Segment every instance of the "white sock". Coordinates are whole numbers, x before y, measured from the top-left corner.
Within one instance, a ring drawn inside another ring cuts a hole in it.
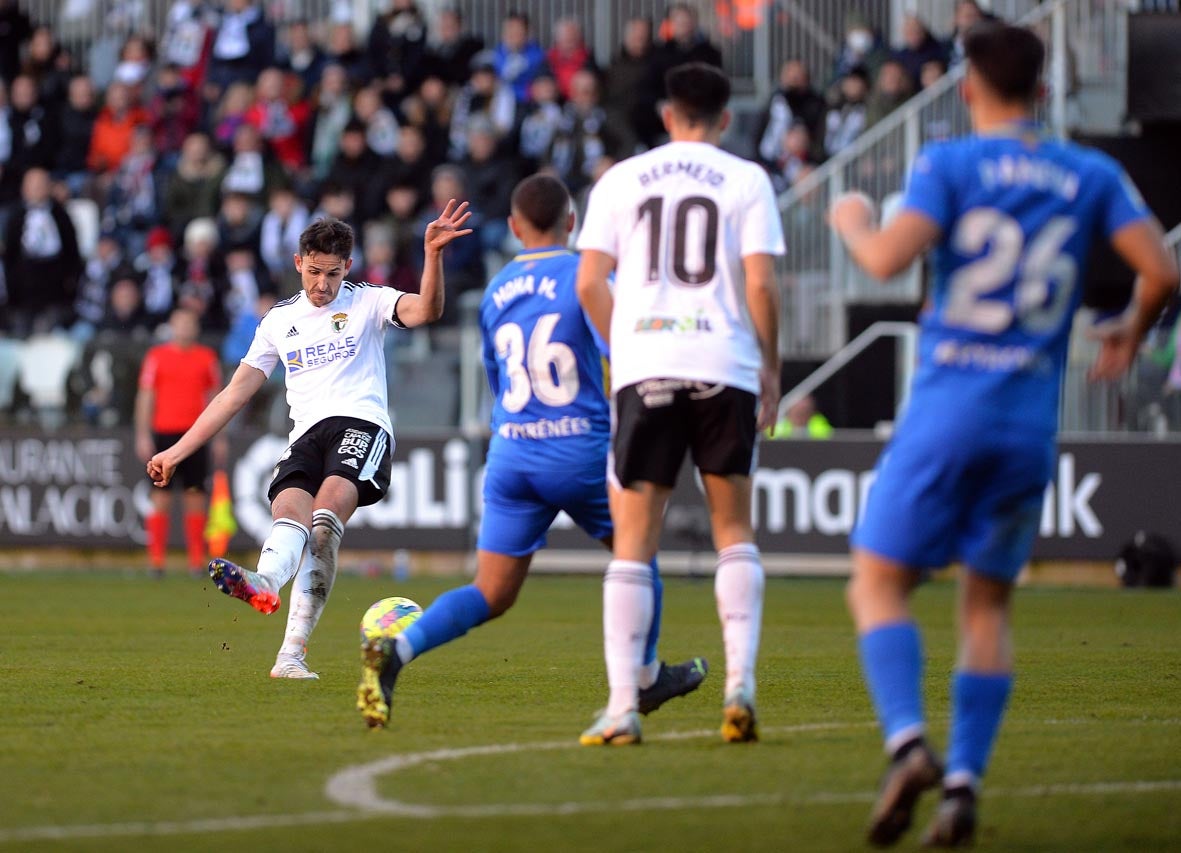
[[[752,699],[755,691],[755,670],[760,636],[764,583],[764,574],[758,549],[753,543],[739,543],[719,551],[715,583],[715,595],[722,628],[726,663],[725,695],[744,689]]]
[[[291,591],[289,612],[284,641],[280,653],[302,656],[308,640],[318,621],[331,591],[337,571],[337,559],[344,528],[338,517],[327,508],[314,511],[312,530],[304,560],[297,574]]]
[[[639,688],[644,689],[652,686],[655,682],[659,674],[660,666],[660,659],[656,659],[647,664],[642,664],[639,671],[638,684]]]
[[[281,518],[273,522],[271,532],[263,544],[257,566],[257,571],[261,579],[270,586],[271,591],[277,593],[294,577],[302,561],[304,550],[308,543],[309,534],[307,528],[293,519]]]
[[[603,617],[605,656],[610,691],[607,712],[614,717],[637,708],[640,670],[654,605],[650,565],[644,563],[612,559],[606,572],[603,590],[604,613]]]

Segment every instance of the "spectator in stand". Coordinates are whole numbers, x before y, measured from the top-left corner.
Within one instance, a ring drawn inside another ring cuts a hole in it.
[[[604,102],[613,120],[625,123],[633,136],[646,148],[654,147],[665,132],[658,113],[657,102],[663,83],[658,79],[657,56],[652,37],[652,25],[649,19],[635,16],[627,21],[621,48],[606,72]]]
[[[389,10],[377,18],[371,28],[366,52],[371,73],[394,104],[406,95],[417,90],[426,72],[427,38],[427,24],[415,0],[389,0]]]
[[[315,41],[308,20],[298,19],[289,23],[285,30],[279,52],[279,66],[284,70],[298,77],[301,82],[303,92],[311,94],[320,83],[323,71],[328,63],[328,59],[325,53]]]
[[[934,59],[924,63],[920,71],[920,75],[919,80],[922,88],[926,89],[946,74],[948,70],[946,61]]]
[[[28,46],[22,73],[32,78],[36,83],[40,102],[51,109],[55,109],[66,99],[67,91],[72,72],[70,55],[60,47],[56,39],[52,28],[41,24],[33,30]]]
[[[353,105],[354,118],[364,124],[368,147],[379,156],[388,157],[396,151],[400,129],[399,124],[392,110],[385,106],[380,86],[376,82],[359,90],[354,96]]]
[[[259,295],[252,309],[240,312],[222,341],[221,358],[223,366],[230,370],[235,370],[238,364],[248,351],[260,320],[277,301],[275,293],[264,292]]]
[[[913,92],[913,82],[902,64],[896,60],[890,59],[883,63],[879,68],[873,92],[867,97],[866,128],[871,127],[907,101]]]
[[[788,130],[798,122],[805,127],[812,145],[810,160],[818,161],[824,157],[823,141],[826,107],[822,96],[812,88],[809,73],[803,62],[797,59],[789,59],[780,69],[779,88],[771,97],[760,118],[756,136],[758,140],[758,158],[766,166],[775,170],[785,155],[784,145]]]
[[[473,122],[481,121],[493,127],[501,141],[509,138],[516,125],[518,106],[512,87],[498,76],[491,57],[482,53],[475,59],[472,77],[457,98],[450,128],[450,146],[448,159],[455,163],[466,157],[467,134]]]
[[[73,196],[82,195],[89,184],[90,176],[86,161],[97,115],[96,94],[91,80],[86,75],[78,75],[71,79],[68,88],[67,102],[58,114],[58,142],[54,164],[54,177],[64,182]]]
[[[179,284],[177,292],[177,305],[195,311],[201,319],[201,325],[208,332],[223,332],[229,327],[224,304],[224,297],[228,290],[225,268],[224,257],[218,250],[218,230],[216,222],[211,218],[199,218],[189,223],[184,232],[183,254],[179,268]]]
[[[362,219],[367,220],[381,214],[385,208],[385,197],[390,187],[397,185],[412,185],[417,191],[419,200],[427,197],[430,185],[430,174],[435,164],[427,161],[424,137],[416,126],[410,125],[403,129],[395,155],[382,160],[375,175],[371,180],[360,205]]]
[[[279,187],[272,191],[268,210],[261,223],[259,256],[281,296],[292,295],[300,291],[298,274],[293,268],[292,257],[299,252],[299,236],[310,221],[309,211],[304,203],[294,191],[286,187]]]
[[[144,358],[135,407],[136,450],[142,461],[147,461],[157,452],[175,442],[193,423],[221,387],[221,371],[217,353],[197,342],[202,328],[198,316],[189,310],[179,309],[172,313],[169,323],[171,340],[150,349]],[[181,464],[174,479],[183,489],[182,498],[188,569],[191,576],[203,576],[207,556],[204,538],[208,499],[206,483],[210,473],[209,450],[203,447]],[[164,571],[172,506],[172,489],[152,489],[152,511],[146,518],[147,549],[151,571],[161,577]],[[225,441],[223,437],[212,445],[221,468],[225,463]]]
[[[116,336],[127,338],[145,338],[152,333],[142,305],[142,294],[137,277],[133,271],[123,268],[113,277],[107,307],[96,337],[109,339]]]
[[[243,193],[231,192],[223,195],[220,208],[216,220],[218,231],[218,246],[228,262],[228,253],[244,248],[257,254],[260,243],[263,212],[251,196]]]
[[[327,49],[328,61],[341,66],[346,70],[351,86],[356,87],[367,84],[372,77],[364,52],[356,45],[352,23],[335,23],[330,30]]]
[[[204,82],[213,41],[216,16],[213,10],[202,0],[174,0],[168,12],[160,47],[160,57],[163,63],[175,66],[191,92],[196,93],[200,91]]]
[[[967,32],[976,24],[994,17],[983,10],[975,0],[957,0],[954,12],[953,23],[953,28],[948,55],[948,61],[949,67],[954,67],[964,61],[964,38]]]
[[[634,144],[608,122],[606,113],[599,102],[599,83],[593,71],[583,70],[575,74],[571,84],[571,97],[564,107],[562,118],[550,148],[546,164],[566,185],[571,194],[577,194],[591,183],[599,161],[604,157],[619,160],[634,148]]]
[[[426,61],[426,76],[434,76],[451,86],[463,86],[471,76],[471,60],[486,46],[483,39],[463,29],[463,18],[459,8],[446,7],[438,13],[435,37],[429,45]]]
[[[156,163],[151,127],[145,124],[134,128],[130,149],[113,175],[107,195],[107,202],[102,213],[104,229],[114,231],[131,256],[135,256],[143,249],[147,231],[158,218],[157,195],[154,173]]]
[[[124,251],[112,232],[103,232],[98,239],[95,249],[90,258],[85,260],[85,266],[79,280],[74,307],[75,321],[70,335],[83,343],[92,338],[102,323],[106,313],[113,279],[125,270]]]
[[[722,68],[722,53],[708,38],[700,28],[696,8],[687,3],[679,2],[670,5],[660,31],[664,40],[656,52],[656,71],[660,97],[664,97],[664,81],[667,70],[691,62],[701,62]]]
[[[246,195],[254,206],[260,209],[264,207],[271,191],[277,186],[285,185],[289,183],[282,167],[274,158],[262,139],[259,131],[254,125],[247,123],[240,126],[234,134],[233,157],[223,175],[221,183],[222,196],[230,192]]]
[[[0,82],[10,85],[20,71],[20,61],[25,43],[30,39],[32,27],[29,17],[20,7],[19,0],[0,0]]]
[[[458,296],[467,290],[482,289],[486,283],[479,230],[477,225],[474,239],[452,241],[443,257],[444,278],[446,291],[443,317],[434,325],[440,327],[454,327],[458,319]],[[446,164],[436,168],[432,174],[430,201],[419,216],[415,230],[415,269],[423,269],[423,241],[427,226],[438,218],[450,199],[468,199],[462,171],[458,166]],[[472,227],[476,218],[474,214],[467,227]]]
[[[419,292],[418,274],[415,263],[416,220],[422,198],[414,184],[396,184],[386,192],[386,211],[371,224],[380,226],[389,237],[394,253],[395,274],[389,283],[406,292]],[[394,283],[400,281],[401,285]]]
[[[65,209],[51,194],[50,175],[45,169],[34,167],[25,171],[21,184],[21,200],[9,213],[4,232],[4,264],[8,302],[5,311],[10,332],[20,338],[31,333],[69,327],[82,265],[73,224]]]
[[[468,200],[473,208],[480,211],[482,219],[478,235],[482,249],[486,252],[500,253],[505,251],[505,242],[509,235],[507,220],[510,212],[510,198],[520,176],[515,162],[499,149],[497,136],[491,127],[481,124],[474,124],[469,131],[468,157],[461,163]]]
[[[894,57],[902,66],[912,81],[920,81],[923,65],[931,61],[946,63],[948,53],[945,45],[936,39],[922,19],[915,15],[911,14],[904,17],[902,28],[903,44],[894,53]]]
[[[263,70],[274,64],[275,34],[273,27],[267,20],[261,5],[252,0],[227,0],[213,40],[207,75],[208,80],[220,93],[236,82],[253,82]]]
[[[777,193],[781,193],[786,191],[815,166],[812,156],[812,139],[807,126],[800,120],[791,125],[784,134],[780,155],[770,169],[772,183]]]
[[[96,174],[101,186],[109,185],[109,179],[119,167],[130,150],[133,136],[137,127],[150,124],[151,118],[145,110],[132,102],[129,88],[121,82],[111,82],[105,94],[105,104],[97,116],[87,160],[88,168]]]
[[[407,251],[399,252],[392,229],[379,222],[370,222],[364,229],[366,265],[360,277],[362,281],[394,287],[405,292],[417,292],[419,287],[418,275],[411,265]]]
[[[450,144],[449,136],[455,100],[450,89],[441,78],[428,75],[417,93],[403,100],[401,110],[407,123],[419,129],[425,146],[425,158],[432,168],[446,159]]]
[[[310,111],[307,101],[290,99],[284,72],[278,68],[272,67],[264,70],[258,78],[253,105],[246,112],[245,121],[257,128],[263,140],[278,161],[291,176],[297,174],[306,166],[307,158],[305,147]]]
[[[232,149],[236,132],[243,125],[247,123],[246,117],[254,102],[255,94],[254,86],[249,83],[240,82],[229,85],[217,106],[212,124],[213,130],[213,140],[218,147],[224,151],[228,151]]]
[[[538,43],[530,37],[530,18],[522,12],[510,12],[502,21],[500,41],[494,51],[494,70],[499,79],[507,85],[518,103],[524,103],[528,97],[529,86],[545,65],[545,53]]]
[[[875,76],[879,67],[889,57],[890,52],[879,36],[864,18],[859,13],[853,13],[848,16],[844,43],[834,65],[833,72],[833,79],[838,84],[855,69],[860,68],[866,71],[871,77]]]
[[[351,188],[327,184],[321,188],[319,202],[310,217],[313,222],[320,219],[331,218],[339,219],[354,229],[354,234],[363,236],[358,218],[354,193]],[[360,240],[356,240],[351,258],[355,266],[363,266],[363,246]]]
[[[158,158],[159,168],[167,175],[174,171],[185,139],[197,130],[200,116],[197,99],[176,66],[166,65],[157,72],[155,92],[147,109],[152,117],[153,142]]]
[[[176,296],[177,259],[173,250],[172,237],[165,226],[155,226],[147,233],[144,254],[136,258],[135,265],[142,277],[143,310],[150,326],[154,327],[166,321],[174,307]]]
[[[33,167],[49,169],[53,167],[57,151],[58,141],[59,118],[40,99],[36,83],[33,78],[22,74],[15,79],[11,85],[9,122],[11,129],[11,153],[7,167],[13,171],[12,179],[17,182],[26,170]]]
[[[14,130],[11,123],[11,107],[8,100],[7,86],[4,81],[0,79],[0,207],[14,200],[16,196],[16,189],[15,174],[10,165],[11,156],[13,151]],[[0,263],[0,299],[3,292],[2,263]]]
[[[547,156],[557,131],[563,120],[563,113],[556,82],[552,76],[543,72],[532,83],[530,103],[520,127],[518,153],[525,171],[534,172]]]
[[[355,200],[361,199],[368,215],[370,190],[377,185],[386,162],[369,147],[365,124],[354,118],[345,128],[341,136],[338,154],[323,183],[324,186],[347,188]]]
[[[134,34],[127,38],[120,49],[119,58],[114,70],[113,80],[128,86],[133,102],[139,104],[145,103],[154,88],[155,82],[152,78],[154,58],[154,51],[150,43],[143,37]]]
[[[174,173],[168,178],[164,196],[163,217],[175,239],[179,240],[188,224],[195,219],[213,217],[218,209],[222,176],[225,170],[225,160],[212,148],[208,136],[203,133],[193,133],[185,139]]]
[[[243,312],[251,312],[260,294],[266,292],[273,292],[274,286],[267,271],[262,266],[255,251],[248,247],[244,246],[226,252],[226,268],[229,287],[225,300],[226,308],[231,326]]]
[[[352,114],[352,102],[347,74],[342,66],[332,63],[324,67],[318,88],[313,96],[311,150],[312,177],[320,181],[326,176],[338,151],[340,137]],[[290,266],[289,259],[284,259],[285,266]]]
[[[838,81],[835,100],[826,117],[825,140],[825,149],[828,156],[835,155],[852,143],[866,128],[866,102],[869,86],[868,74],[864,68],[856,67]]]
[[[553,44],[546,54],[546,60],[550,71],[553,75],[563,99],[569,99],[571,95],[571,85],[575,74],[582,69],[594,69],[594,60],[590,50],[585,43],[582,27],[578,21],[572,18],[564,18],[555,22],[553,26]]]

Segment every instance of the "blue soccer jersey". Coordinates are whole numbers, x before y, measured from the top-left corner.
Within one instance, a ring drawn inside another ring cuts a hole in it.
[[[582,312],[575,289],[578,255],[556,247],[525,251],[508,264],[488,285],[480,309],[485,368],[494,400],[491,422],[492,431],[484,482],[484,511],[477,548],[514,556],[530,554],[544,546],[547,529],[562,509],[592,537],[600,540],[612,532],[607,496],[606,473],[610,426],[609,406],[605,395],[601,341]]]
[[[912,391],[911,408],[930,416],[939,411],[1053,435],[1056,431],[1059,395],[1073,313],[1081,302],[1084,266],[1093,241],[1149,215],[1144,203],[1118,164],[1101,152],[1042,137],[1032,125],[1018,125],[1009,135],[983,135],[925,146],[914,164],[902,206],[932,219],[942,232],[933,256],[932,289],[921,322],[919,363]]]
[[[914,164],[902,207],[935,221],[942,233],[933,255],[933,285],[921,321],[919,360],[908,407],[877,467],[876,477],[852,543],[913,568],[938,567],[961,558],[972,570],[1010,581],[1028,558],[1037,530],[1044,489],[1052,473],[1059,395],[1073,315],[1080,303],[1084,264],[1093,243],[1150,214],[1120,167],[1103,153],[1040,137],[1031,125],[1020,125],[1007,135],[984,135],[926,146]]]

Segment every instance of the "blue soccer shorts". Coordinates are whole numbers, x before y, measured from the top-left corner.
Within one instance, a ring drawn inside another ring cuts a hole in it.
[[[1039,527],[1045,489],[1052,474],[1056,451],[1053,441],[1014,432],[951,424],[937,418],[916,427],[916,419],[911,416],[880,457],[863,513],[850,538],[854,547],[864,549],[917,570],[939,568],[959,559],[973,572],[1001,581],[1012,582],[1029,558]]]
[[[483,490],[484,508],[477,545],[478,549],[518,557],[534,553],[546,545],[546,532],[559,512],[564,510],[590,537],[600,540],[613,532],[608,503],[605,460],[581,469],[539,472],[519,470],[507,464],[498,465],[494,459],[486,467]]]

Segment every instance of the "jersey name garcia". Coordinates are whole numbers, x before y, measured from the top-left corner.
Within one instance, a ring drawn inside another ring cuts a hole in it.
[[[706,143],[672,142],[614,165],[593,188],[578,243],[579,249],[600,251],[616,259],[615,301],[611,324],[612,384],[617,389],[651,378],[675,378],[721,383],[757,394],[760,352],[747,308],[742,258],[754,254],[784,255],[783,229],[771,183],[761,167]]]
[[[275,304],[260,321],[251,346],[241,363],[257,368],[269,377],[277,365],[282,364],[285,370],[286,396],[294,426],[289,436],[292,443],[317,422],[333,416],[355,417],[377,424],[392,435],[387,393],[386,368],[382,338],[387,325],[394,325],[395,307],[403,292],[389,287],[359,283],[343,282],[334,302],[320,308],[311,304],[303,292]]]
[[[579,258],[573,251],[557,248],[523,251],[490,281],[480,305],[484,365],[494,399],[488,462],[501,461],[516,469],[555,470],[605,463],[610,427],[600,347],[578,301],[575,286]]]
[[[942,233],[933,254],[932,290],[921,320],[919,360],[909,407],[1014,426],[1052,436],[1057,428],[1059,396],[1073,316],[1081,301],[1085,265],[1092,243],[1149,214],[1141,198],[1118,164],[1102,152],[1042,137],[1033,126],[1021,124],[1004,135],[982,135],[926,146],[914,163],[902,206],[934,220]]]

